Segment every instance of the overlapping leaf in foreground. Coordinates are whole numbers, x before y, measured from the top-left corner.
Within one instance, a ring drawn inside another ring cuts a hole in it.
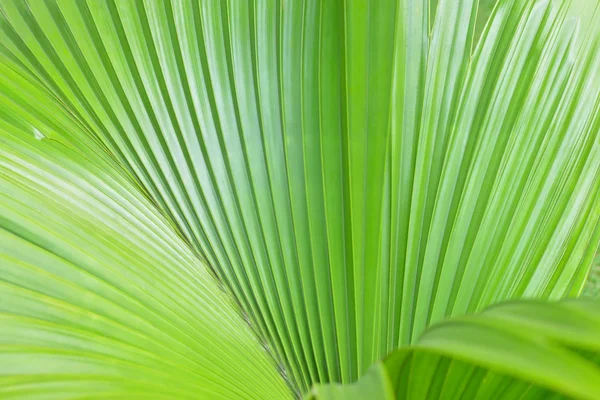
[[[2,358],[25,346],[31,350],[18,364],[34,368],[35,374],[11,366],[2,371],[0,389],[10,394],[52,395],[49,388],[83,394],[89,380],[88,392],[138,397],[282,398],[321,382],[351,383],[397,347],[415,343],[428,326],[449,316],[470,314],[499,301],[522,298],[554,299],[579,295],[600,239],[600,36],[578,31],[576,22],[565,18],[568,2],[560,0],[500,0],[478,43],[473,43],[477,5],[476,0],[440,0],[430,30],[428,0],[256,0],[252,1],[124,0],[0,0],[0,109],[3,193],[1,223],[7,239],[2,251],[13,267],[0,269],[0,279],[10,290],[35,292],[30,303],[12,298],[4,303],[8,320],[0,326]],[[66,332],[40,336],[46,311],[55,301],[82,306],[81,317],[58,321]],[[114,334],[106,324],[97,333],[118,347],[100,346],[89,335],[96,325],[80,326],[86,338],[79,340],[68,325],[87,320],[103,324],[94,307],[107,307],[107,324],[120,323]],[[407,375],[409,387],[448,362],[414,355],[398,364],[414,363],[420,375]],[[74,375],[62,372],[59,362],[33,356],[48,348],[70,352]],[[19,334],[19,317],[31,307],[38,307],[28,336]],[[29,253],[60,260],[62,270],[41,258],[29,260]],[[379,379],[381,364],[369,376]],[[600,12],[590,25],[600,25]]]
[[[306,398],[311,400],[396,399],[561,399],[566,398],[599,399],[600,388],[600,301],[569,300],[558,303],[545,303],[525,301],[494,306],[479,315],[455,319],[430,328],[414,345],[394,352],[383,361],[374,365],[366,375],[353,385],[327,385],[315,387]]]

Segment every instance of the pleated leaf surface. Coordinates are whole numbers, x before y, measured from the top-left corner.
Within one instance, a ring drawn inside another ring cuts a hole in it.
[[[521,298],[555,299],[580,294],[600,235],[600,89],[600,37],[577,29],[576,21],[566,18],[568,2],[552,0],[499,0],[480,38],[476,40],[477,0],[439,0],[433,19],[426,0],[257,0],[253,1],[121,0],[1,0],[1,66],[7,73],[0,84],[6,103],[37,109],[36,93],[41,90],[77,129],[54,132],[53,139],[72,149],[98,148],[133,181],[132,185],[161,211],[198,259],[204,259],[240,306],[254,330],[300,392],[319,382],[353,382],[393,349],[414,342],[428,326],[449,316],[471,313],[502,300]],[[56,125],[53,114],[45,114],[45,125]]]
[[[153,399],[284,399],[293,397],[273,358],[261,344],[241,314],[232,297],[219,286],[205,263],[198,258],[153,204],[143,197],[127,177],[93,154],[76,153],[49,138],[38,138],[20,118],[21,125],[9,125],[5,119],[0,125],[0,339],[0,399],[126,398]]]
[[[546,303],[531,301],[512,302],[494,306],[475,316],[452,319],[429,328],[413,346],[397,350],[380,363],[374,365],[365,376],[356,383],[349,385],[332,384],[315,387],[305,398],[313,400],[356,399],[390,400],[397,399],[528,399],[597,399],[600,392],[600,303],[596,300],[569,300],[556,303]]]

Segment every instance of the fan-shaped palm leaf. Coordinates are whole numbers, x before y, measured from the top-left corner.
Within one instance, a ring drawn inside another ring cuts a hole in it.
[[[499,0],[480,38],[476,33],[477,0],[439,0],[431,26],[428,0],[258,0],[254,1],[120,0],[0,0],[0,111],[2,126],[4,197],[1,223],[11,241],[3,252],[16,266],[0,270],[0,280],[59,300],[50,276],[73,284],[68,303],[83,295],[85,310],[107,301],[133,318],[145,318],[149,326],[121,321],[125,344],[152,327],[157,331],[152,343],[139,343],[141,363],[166,375],[155,395],[192,396],[279,398],[289,395],[284,382],[299,394],[317,382],[352,382],[395,348],[415,343],[428,326],[449,316],[470,314],[499,301],[522,298],[557,299],[580,294],[600,239],[600,35],[594,29],[579,31],[576,21],[568,18],[568,1]],[[131,303],[113,299],[109,287],[88,287],[76,280],[76,268],[99,278],[112,269]],[[55,368],[50,361],[38,364],[36,378],[16,368],[0,386],[15,390],[43,375],[49,385],[56,385]],[[1,326],[9,355],[15,346],[70,346],[68,342],[18,342],[16,321]],[[159,376],[141,371],[138,380],[149,387],[119,386],[120,394],[146,395]],[[31,284],[11,280],[21,264],[40,273]],[[65,263],[62,276],[43,259],[49,251]],[[25,307],[11,297],[6,310],[10,322]],[[128,374],[120,365],[101,364],[114,378]],[[111,206],[93,213],[97,196],[109,196]],[[24,256],[21,247],[40,253],[35,262]],[[30,213],[36,217],[36,235],[25,222]],[[27,179],[27,165],[39,170],[37,178]],[[274,376],[274,363],[279,363],[283,379]],[[87,349],[95,342],[87,336],[80,349]],[[48,184],[74,191],[68,196]],[[93,365],[92,357],[80,360],[82,366]],[[600,26],[598,11],[589,26]],[[48,167],[48,183],[39,176]]]

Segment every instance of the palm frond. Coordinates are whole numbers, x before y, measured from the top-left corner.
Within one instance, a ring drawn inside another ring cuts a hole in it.
[[[153,205],[147,201],[121,173],[97,157],[86,158],[49,139],[37,140],[31,132],[3,122],[0,126],[0,202],[1,206],[0,255],[0,398],[69,398],[94,396],[98,398],[223,398],[284,399],[293,397],[270,355],[262,348],[231,298],[219,287],[207,268],[188,247]]]
[[[426,399],[449,398],[472,399],[569,399],[596,399],[600,390],[600,302],[588,300],[569,300],[553,304],[530,301],[515,302],[494,306],[475,316],[452,319],[429,328],[413,346],[395,351],[383,361],[373,366],[366,375],[355,384],[344,386],[336,384],[317,386],[305,397],[312,400],[359,399]]]
[[[431,30],[428,0],[241,1],[133,0],[0,0],[0,86],[3,121],[11,121],[10,109],[35,116],[24,130],[48,136],[72,150],[111,162],[128,183],[132,195],[154,205],[191,260],[204,260],[247,315],[257,336],[283,364],[293,386],[301,391],[318,382],[353,382],[372,364],[399,346],[414,343],[428,326],[449,316],[473,313],[502,300],[522,298],[555,299],[577,295],[582,290],[592,255],[589,244],[600,243],[600,90],[600,38],[596,33],[580,34],[563,1],[500,0],[479,40],[475,39],[477,0],[440,0]],[[590,25],[600,24],[600,12]],[[199,303],[186,312],[198,312]]]

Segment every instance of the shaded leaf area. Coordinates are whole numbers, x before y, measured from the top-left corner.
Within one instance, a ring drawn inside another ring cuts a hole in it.
[[[515,302],[494,306],[475,316],[456,318],[431,327],[413,346],[395,351],[383,361],[373,366],[365,376],[353,385],[325,385],[315,387],[305,398],[313,400],[344,399],[348,400],[369,398],[374,400],[451,398],[456,399],[597,399],[600,392],[600,302],[589,300],[570,300],[557,303],[544,303],[532,301]],[[375,395],[365,397],[367,391]]]
[[[305,400],[317,400],[321,399],[328,400],[353,400],[358,399],[389,400],[395,400],[394,388],[391,382],[386,368],[382,363],[378,362],[369,368],[364,376],[354,383],[344,385],[338,384],[318,385],[312,388],[304,397]]]
[[[130,188],[156,206],[197,259],[204,259],[236,301],[299,392],[318,382],[353,382],[375,362],[400,345],[413,343],[429,325],[451,315],[464,315],[501,300],[526,297],[555,299],[580,293],[593,255],[588,244],[600,242],[600,141],[600,95],[595,84],[600,76],[599,37],[584,34],[581,48],[574,46],[576,25],[565,20],[566,4],[548,1],[501,0],[472,53],[476,0],[440,0],[430,34],[428,0],[243,1],[41,0],[1,0],[0,79],[1,101],[11,111],[35,113],[41,108],[63,112],[39,115],[25,130],[85,153],[101,153],[131,180]],[[192,313],[205,309],[199,304],[184,303]]]
[[[141,195],[131,180],[94,153],[74,152],[48,138],[35,138],[28,123],[40,121],[22,116],[12,125],[8,116],[0,122],[0,345],[0,399],[123,398],[134,399],[287,399],[292,395],[271,357],[261,346],[231,298],[210,275],[208,267],[197,258],[156,207]],[[6,116],[7,108],[0,106],[0,113]]]
[[[589,297],[593,297],[600,298],[600,253],[598,253],[594,260],[587,279],[586,284],[583,289],[582,296]]]

